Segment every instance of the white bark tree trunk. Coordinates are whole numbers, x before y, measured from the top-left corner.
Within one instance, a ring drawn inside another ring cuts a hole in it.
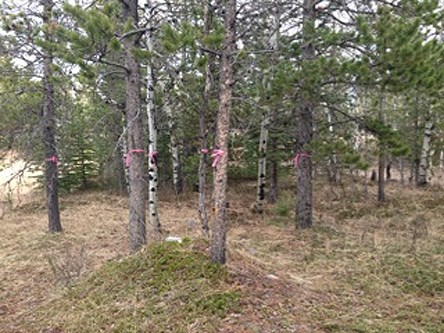
[[[154,97],[154,82],[153,69],[150,60],[148,60],[146,65],[147,71],[146,75],[147,83],[147,100],[146,104],[148,121],[149,138],[148,153],[148,196],[149,218],[150,225],[153,231],[153,236],[155,239],[160,231],[160,225],[158,213],[158,179],[157,150],[157,126],[155,120]],[[153,42],[152,32],[150,28],[146,33],[145,37],[146,39],[147,50],[152,54],[154,47]],[[152,0],[146,0],[144,12],[147,22],[151,22]]]
[[[164,94],[164,103],[163,108],[165,113],[167,117],[167,121],[170,140],[169,141],[169,150],[171,155],[172,161],[173,173],[173,185],[176,196],[182,193],[183,188],[182,184],[181,173],[180,157],[177,137],[176,136],[174,117],[172,105],[171,100],[171,92],[175,84],[175,78],[172,76],[170,76],[168,84],[163,83],[162,87]]]
[[[428,183],[427,177],[427,173],[429,164],[429,159],[431,147],[431,139],[433,127],[434,126],[432,122],[427,122],[425,126],[424,134],[423,139],[423,144],[421,153],[421,157],[419,167],[418,181],[417,186],[423,186]]]
[[[266,111],[266,114],[263,115],[263,119],[261,123],[260,139],[259,146],[258,174],[257,196],[256,198],[255,211],[262,214],[265,201],[266,174],[266,162],[267,148],[269,125],[269,111]]]

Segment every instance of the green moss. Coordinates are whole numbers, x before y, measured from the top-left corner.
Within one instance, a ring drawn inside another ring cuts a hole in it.
[[[86,279],[68,290],[65,295],[51,303],[38,309],[35,314],[36,318],[34,327],[30,327],[30,331],[38,331],[48,326],[57,327],[71,333],[82,332],[186,332],[186,328],[192,324],[206,332],[212,332],[216,322],[238,308],[239,292],[231,289],[228,282],[229,275],[224,267],[210,262],[204,253],[192,249],[193,243],[185,241],[185,244],[165,243],[153,246],[138,254],[119,261],[110,262]]]

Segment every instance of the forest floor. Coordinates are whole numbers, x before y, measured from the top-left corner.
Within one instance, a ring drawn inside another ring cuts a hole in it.
[[[418,189],[393,182],[387,184],[387,203],[379,207],[375,201],[376,186],[372,183],[366,196],[362,183],[349,182],[348,186],[333,187],[322,182],[316,182],[314,193],[315,204],[314,227],[308,231],[294,229],[293,188],[289,185],[283,187],[279,201],[259,216],[250,211],[256,185],[251,182],[237,182],[230,185],[229,202],[228,264],[226,269],[210,265],[207,260],[208,242],[201,239],[196,207],[197,193],[188,193],[179,198],[169,195],[161,195],[160,210],[161,223],[168,234],[189,239],[181,245],[167,245],[153,246],[137,255],[128,256],[127,219],[127,199],[102,192],[72,193],[61,198],[61,217],[65,233],[50,236],[46,231],[46,215],[44,201],[39,196],[7,213],[0,221],[0,333],[148,332],[231,332],[235,333],[276,332],[444,332],[444,188],[437,186]]]

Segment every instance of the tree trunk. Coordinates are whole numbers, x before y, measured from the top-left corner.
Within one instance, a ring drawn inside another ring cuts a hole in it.
[[[419,165],[419,170],[418,177],[417,186],[423,186],[428,184],[427,176],[427,172],[429,164],[429,158],[431,147],[431,141],[432,131],[434,126],[432,122],[427,122],[425,126],[424,134],[423,139],[423,143],[420,162]]]
[[[268,117],[269,112],[268,111],[263,115],[263,119],[261,123],[261,127],[259,143],[259,147],[258,172],[258,179],[256,200],[255,207],[255,212],[259,213],[263,213],[263,208],[265,201],[266,173],[267,146],[268,138],[269,116]]]
[[[225,31],[221,57],[219,99],[219,105],[217,123],[217,137],[216,146],[219,151],[219,157],[214,151],[215,160],[213,164],[216,168],[216,172],[214,182],[214,197],[215,213],[211,241],[211,258],[213,262],[224,264],[226,261],[226,235],[227,231],[226,196],[228,157],[228,146],[229,124],[230,114],[232,102],[232,91],[234,83],[234,69],[233,58],[235,47],[236,0],[227,0],[225,3],[224,23]]]
[[[143,131],[141,113],[141,86],[140,63],[134,55],[134,49],[139,46],[139,42],[138,36],[134,35],[124,39],[126,74],[126,99],[125,110],[127,126],[127,141],[128,149],[126,158],[128,170],[129,182],[129,224],[130,246],[131,252],[135,252],[146,244],[146,219],[145,210],[146,200],[145,185],[143,176],[144,172],[144,152]],[[138,25],[138,6],[137,1],[127,1],[127,5],[123,5],[125,21],[132,20],[134,25]]]
[[[385,169],[385,144],[382,138],[379,138],[379,149],[378,172],[378,194],[377,198],[378,204],[385,202],[385,179],[384,175]],[[384,123],[383,115],[384,101],[384,93],[381,89],[380,96],[379,115],[379,120]]]
[[[312,198],[312,163],[310,153],[306,150],[306,146],[311,142],[313,135],[313,127],[314,123],[313,118],[314,107],[313,98],[314,88],[308,86],[307,82],[302,79],[300,83],[301,86],[298,103],[297,116],[298,125],[296,151],[297,171],[296,198],[296,226],[299,228],[307,228],[311,227],[313,223],[312,214],[313,207]],[[303,35],[302,60],[307,67],[315,57],[315,51],[313,43],[313,33],[310,27],[313,24],[316,17],[315,6],[316,0],[304,0],[303,5]]]
[[[329,181],[333,184],[337,184],[339,181],[339,175],[337,165],[337,155],[335,151],[334,151],[329,155],[328,164],[328,171]],[[329,140],[333,140],[335,136],[335,131],[333,123],[333,117],[332,113],[330,109],[326,109],[326,113],[329,126]]]
[[[158,213],[158,175],[157,152],[157,126],[155,117],[154,100],[154,82],[153,69],[150,60],[148,60],[146,65],[147,69],[147,113],[148,121],[149,139],[148,152],[149,158],[148,183],[149,219],[152,231],[151,235],[155,240],[160,232],[160,223]],[[152,30],[148,30],[146,33],[146,39],[147,49],[150,53],[154,50],[152,34]],[[144,12],[148,23],[151,22],[151,16],[152,4],[151,0],[146,0]]]
[[[266,110],[262,117],[259,143],[259,147],[257,193],[256,197],[255,210],[258,213],[262,213],[265,200],[265,196],[267,164],[267,148],[269,136],[269,129],[272,113],[275,113],[272,105],[266,105]],[[269,48],[272,50],[277,51],[279,47],[280,25],[280,16],[279,7],[280,3],[278,0],[274,10],[273,25],[271,34],[269,37]],[[272,91],[271,82],[275,77],[273,67],[277,61],[276,56],[273,54],[270,65],[270,75],[265,74],[263,87],[265,91],[265,103],[270,103]],[[277,177],[277,174],[273,176]]]
[[[170,77],[170,84],[163,84],[164,96],[164,103],[163,107],[165,114],[167,117],[168,128],[170,140],[169,143],[169,150],[172,158],[173,174],[173,185],[176,196],[182,193],[183,189],[183,184],[181,174],[181,169],[179,151],[178,143],[177,142],[174,118],[171,102],[171,92],[174,86],[175,77]]]
[[[202,102],[199,112],[199,124],[200,150],[201,155],[200,156],[198,175],[199,179],[199,189],[198,208],[202,231],[205,237],[209,237],[209,230],[208,215],[206,209],[206,174],[208,150],[208,142],[206,120],[206,116],[208,112],[213,82],[213,78],[214,64],[215,60],[214,55],[210,54],[205,70],[205,83]],[[206,36],[210,33],[212,21],[211,0],[207,0],[205,3],[204,14],[204,35]]]
[[[53,233],[62,231],[59,208],[58,191],[58,182],[57,173],[58,167],[57,162],[57,153],[55,137],[55,113],[54,98],[53,75],[52,69],[53,63],[53,55],[51,51],[45,51],[43,67],[43,87],[44,99],[42,119],[44,145],[46,158],[45,169],[46,194],[48,217],[48,226],[49,232]],[[53,0],[47,0],[43,2],[43,23],[49,26],[53,23],[52,12],[54,5]],[[45,30],[45,42],[52,42],[52,32],[49,30]]]

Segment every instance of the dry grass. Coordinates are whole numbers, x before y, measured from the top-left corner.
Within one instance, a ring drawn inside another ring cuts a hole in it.
[[[295,230],[293,226],[294,217],[291,185],[284,187],[280,201],[260,216],[253,215],[249,209],[254,198],[254,183],[232,184],[229,196],[230,210],[229,255],[230,287],[240,292],[239,313],[227,313],[226,319],[214,319],[213,329],[223,332],[444,332],[442,312],[444,305],[444,222],[444,191],[437,186],[421,190],[392,183],[387,185],[388,202],[379,208],[373,200],[375,188],[371,185],[368,198],[364,193],[362,184],[334,188],[318,182],[315,187],[315,227],[311,230]],[[43,199],[36,200],[6,215],[0,223],[1,246],[0,251],[0,332],[39,332],[49,326],[59,333],[54,325],[28,326],[44,308],[56,311],[51,304],[71,304],[66,297],[66,285],[74,283],[84,287],[92,271],[102,272],[98,269],[111,259],[123,259],[129,250],[126,233],[127,209],[126,199],[104,193],[91,192],[71,195],[62,199],[62,218],[65,232],[59,236],[46,234],[46,217]],[[179,200],[167,195],[162,196],[160,210],[162,226],[171,234],[196,239],[200,236],[197,214],[195,210],[196,195],[188,194]],[[72,309],[69,328],[83,315],[79,309]],[[164,332],[187,332],[182,328],[174,330],[174,325]],[[119,332],[139,332],[136,328],[119,330]],[[84,327],[83,332],[93,332],[92,327]],[[117,331],[109,328],[96,331],[110,332]],[[203,314],[197,321],[208,322]]]

